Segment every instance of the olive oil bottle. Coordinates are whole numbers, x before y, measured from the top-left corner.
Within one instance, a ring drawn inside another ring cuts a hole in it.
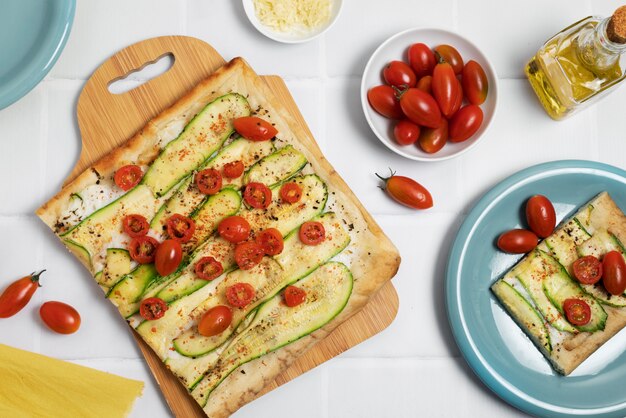
[[[609,92],[626,78],[626,5],[616,10],[613,16],[606,18],[588,17],[568,27],[548,40],[526,66],[525,71],[531,85],[549,116],[556,120],[560,120],[587,106]]]

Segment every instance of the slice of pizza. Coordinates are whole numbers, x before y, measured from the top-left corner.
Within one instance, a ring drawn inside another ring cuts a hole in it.
[[[112,304],[171,370],[210,417],[227,416],[251,400],[291,363],[366,304],[371,296],[396,273],[400,260],[397,250],[322,155],[316,143],[273,96],[267,86],[242,59],[236,58],[205,80],[182,99],[147,124],[140,132],[85,171],[36,212],[93,276]]]
[[[599,277],[600,271],[587,271],[582,283],[574,272],[576,264],[583,265],[576,261],[591,255],[596,259],[587,259],[587,268],[595,269],[589,262],[594,262],[596,267],[607,253],[614,251],[626,259],[626,252],[622,243],[626,241],[626,217],[607,192],[603,192],[581,208],[571,217],[562,222],[549,237],[545,238],[537,247],[490,287],[493,292],[507,311],[559,373],[568,375],[585,360],[626,325],[626,294],[613,295],[606,290],[601,279],[592,284],[585,283],[594,276]]]

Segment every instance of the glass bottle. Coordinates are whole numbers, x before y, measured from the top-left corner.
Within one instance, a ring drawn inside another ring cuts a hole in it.
[[[547,113],[555,120],[560,120],[593,103],[626,78],[626,6],[622,6],[610,17],[604,19],[597,17],[587,17],[566,28],[547,41],[526,66],[525,71],[530,83]]]

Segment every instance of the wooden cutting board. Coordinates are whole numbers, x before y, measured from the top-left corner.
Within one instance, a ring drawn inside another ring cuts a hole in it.
[[[198,39],[181,36],[169,36],[146,40],[127,47],[105,61],[93,74],[86,83],[79,97],[77,108],[78,122],[83,144],[80,157],[66,182],[71,180],[98,159],[129,138],[160,112],[167,108],[194,86],[226,62],[209,44]],[[397,293],[389,281],[371,300],[365,308],[340,326],[324,340],[317,344],[265,389],[263,393],[268,392],[380,332],[388,326],[396,316],[399,303]],[[135,332],[135,338],[173,413],[178,417],[190,418],[206,416],[175,376],[168,371],[160,360]],[[174,58],[174,64],[167,72],[123,94],[111,94],[108,89],[109,84],[160,59],[170,53]],[[282,79],[276,76],[262,77],[280,101],[286,106],[308,135],[312,135]]]

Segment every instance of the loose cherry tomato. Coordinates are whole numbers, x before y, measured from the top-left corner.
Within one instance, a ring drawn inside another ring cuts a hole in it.
[[[405,118],[399,102],[396,96],[396,93],[393,88],[387,85],[380,85],[370,89],[367,94],[368,100],[373,109],[380,114],[391,119],[400,119]]]
[[[251,228],[249,222],[245,218],[235,215],[223,219],[218,225],[218,232],[221,237],[232,243],[238,243],[247,240],[249,236]]]
[[[180,214],[174,214],[166,221],[166,226],[167,232],[170,238],[177,240],[183,243],[190,241],[195,231],[196,227],[195,221],[192,219],[184,216]]]
[[[430,154],[435,153],[442,149],[448,139],[448,121],[443,118],[440,126],[436,128],[426,128],[422,129],[418,142],[419,147],[425,152]]]
[[[253,287],[248,283],[239,282],[226,288],[226,297],[230,305],[239,308],[244,307],[250,303],[255,296],[255,291]]]
[[[448,63],[453,67],[455,74],[461,74],[463,69],[463,60],[459,52],[452,46],[443,44],[438,46],[434,48],[435,53],[439,54],[439,55],[444,61]]]
[[[299,230],[299,237],[302,242],[307,245],[317,245],[324,241],[325,237],[325,229],[322,223],[315,221],[309,221],[302,224]]]
[[[265,209],[271,205],[272,199],[272,194],[270,189],[265,185],[261,183],[255,182],[251,182],[246,185],[244,192],[244,201],[249,205],[254,208],[261,209]]]
[[[411,67],[402,61],[395,60],[390,62],[383,70],[383,77],[386,83],[399,88],[406,87],[413,87],[416,83],[416,76]]]
[[[534,195],[527,202],[525,211],[528,224],[531,230],[540,238],[545,238],[552,234],[556,225],[556,214],[553,205],[547,197],[540,195]]]
[[[173,239],[167,239],[160,244],[157,249],[155,255],[155,267],[160,276],[167,276],[176,271],[182,260],[183,253],[180,241]]]
[[[236,131],[245,138],[252,141],[266,141],[271,139],[277,135],[278,131],[273,125],[261,118],[253,116],[246,117],[241,117],[234,120],[233,125]]]
[[[602,278],[605,289],[612,295],[622,295],[626,289],[626,263],[621,253],[617,251],[611,251],[604,255],[602,262],[603,278]]]
[[[218,277],[222,274],[224,270],[222,264],[213,257],[209,256],[205,256],[198,261],[194,267],[194,271],[197,277],[203,280],[211,281]]]
[[[463,107],[454,114],[449,123],[449,138],[451,142],[462,142],[474,135],[481,125],[483,120],[483,113],[480,107],[471,104]]]
[[[222,177],[220,173],[215,169],[210,168],[202,170],[195,175],[195,182],[200,192],[207,195],[213,195],[219,192],[222,186]]]
[[[279,254],[283,251],[284,245],[282,234],[275,228],[268,228],[256,235],[255,242],[262,247],[265,254],[271,256]]]
[[[410,88],[400,94],[400,105],[403,112],[411,121],[421,126],[435,128],[439,126],[441,122],[441,113],[438,104],[432,96],[416,88]]]
[[[563,303],[563,309],[565,313],[567,319],[572,325],[579,326],[585,325],[589,323],[591,319],[591,310],[589,305],[583,300],[574,298],[569,298],[571,299],[566,299]]]
[[[140,236],[132,239],[129,244],[129,251],[131,258],[140,264],[148,264],[154,261],[155,256],[159,243],[156,239],[148,236]]]
[[[590,255],[579,258],[572,264],[572,270],[574,275],[579,282],[585,284],[596,284],[602,277],[603,271],[601,262],[595,257]]]
[[[249,270],[251,269],[260,263],[264,255],[264,251],[262,247],[258,244],[254,242],[244,242],[238,244],[235,248],[234,257],[235,255],[235,260],[239,268],[243,270]]]
[[[33,273],[14,282],[7,287],[0,296],[0,318],[7,318],[13,316],[26,306],[31,299],[33,295],[40,285],[39,283],[40,275],[46,270],[43,270],[38,273]]]
[[[293,204],[297,202],[301,199],[302,193],[302,189],[297,183],[293,182],[289,182],[284,184],[281,188],[279,193],[282,201]]]
[[[123,190],[127,191],[131,189],[137,185],[141,180],[143,176],[143,173],[140,167],[136,165],[127,165],[120,168],[115,172],[114,177],[114,181],[117,186]]]
[[[224,165],[223,169],[223,173],[225,177],[231,179],[240,177],[243,174],[245,167],[241,159],[236,161],[230,162]]]
[[[132,214],[126,216],[123,220],[123,229],[126,234],[133,238],[139,236],[143,236],[147,234],[149,230],[149,224],[145,217],[136,214]]]
[[[162,299],[154,297],[145,299],[141,302],[140,307],[140,316],[146,320],[150,321],[159,319],[163,317],[168,309],[167,303]]]
[[[229,306],[222,305],[218,305],[207,311],[200,320],[198,324],[198,332],[202,335],[208,337],[219,335],[229,327],[232,322],[232,311]]]
[[[420,133],[420,127],[412,122],[408,120],[401,120],[396,123],[394,130],[394,137],[397,143],[401,145],[409,145],[413,144],[418,140]]]
[[[535,248],[538,242],[538,238],[532,231],[521,229],[514,229],[504,233],[498,238],[497,245],[499,249],[507,253],[520,254],[529,252]]]
[[[287,286],[284,292],[284,296],[285,304],[290,307],[294,307],[299,305],[306,301],[306,291],[301,288],[291,285]]]
[[[459,97],[462,103],[462,93],[460,89],[460,84],[456,77],[453,67],[448,63],[444,61],[441,61],[435,66],[432,78],[432,88],[433,96],[437,102],[442,114],[447,118],[449,118],[459,109],[454,107],[459,103]]]
[[[42,304],[39,311],[40,316],[44,323],[53,331],[62,334],[71,334],[75,332],[79,329],[81,322],[80,314],[71,306],[62,302],[54,301],[49,301]]]
[[[432,74],[433,69],[436,64],[436,59],[432,50],[426,45],[422,43],[417,43],[410,46],[408,50],[408,61],[416,76],[419,78]]]
[[[433,200],[431,194],[422,185],[410,178],[402,176],[397,176],[392,171],[390,176],[385,178],[377,174],[375,175],[386,184],[381,189],[386,190],[389,196],[399,203],[412,208],[419,209],[426,209],[433,206]]]
[[[486,99],[488,92],[488,82],[487,77],[482,67],[475,61],[471,60],[463,66],[462,79],[463,90],[468,100],[471,104],[478,105],[482,104]]]
[[[432,95],[432,81],[433,77],[430,75],[428,75],[421,78],[420,79],[415,87],[427,93]]]

